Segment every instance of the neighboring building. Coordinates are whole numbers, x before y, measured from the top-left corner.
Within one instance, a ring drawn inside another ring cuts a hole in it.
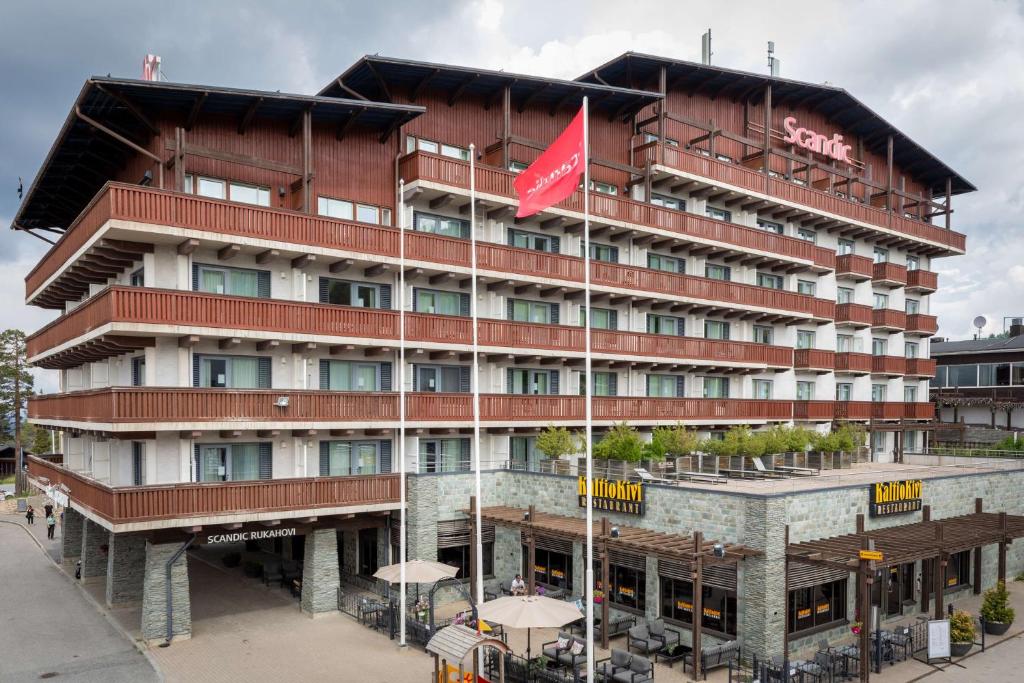
[[[190,534],[212,542],[253,531],[286,557],[305,558],[302,608],[312,613],[336,608],[337,576],[367,576],[394,557],[394,511],[398,509],[398,428],[399,223],[406,227],[407,439],[411,556],[462,558],[468,539],[464,510],[471,454],[469,145],[477,150],[480,376],[484,466],[528,469],[537,462],[536,435],[545,425],[583,426],[582,205],[579,195],[536,216],[516,221],[513,180],[566,125],[586,94],[591,101],[594,413],[598,431],[624,419],[642,430],[683,421],[706,434],[737,425],[801,424],[823,430],[841,419],[871,424],[877,460],[889,460],[899,431],[908,450],[923,440],[915,424],[931,420],[929,338],[938,328],[928,302],[937,285],[933,259],[965,253],[965,237],[951,228],[952,196],[975,189],[965,179],[841,89],[628,53],[574,82],[370,56],[361,59],[316,96],[104,78],[88,80],[15,219],[14,228],[64,234],[26,279],[27,302],[63,313],[27,340],[32,364],[60,370],[60,393],[30,399],[30,420],[60,431],[66,469],[30,464],[39,484],[72,502],[64,553],[83,557],[83,577],[107,576],[109,601],[143,600],[143,636],[164,634],[164,568]],[[707,532],[772,556],[759,562],[761,581],[781,573],[779,512],[772,497],[710,497],[751,508]],[[483,505],[527,506],[498,482],[508,479],[518,493],[547,485],[545,474],[489,471]],[[746,606],[746,631],[764,652],[774,618],[767,603]],[[491,546],[496,574],[520,563],[521,546],[504,535]],[[174,633],[189,633],[187,574],[177,569]],[[540,550],[575,558],[580,543],[561,538]],[[718,583],[735,597],[744,570]],[[540,509],[570,516],[563,495]],[[398,180],[405,180],[406,215],[399,217]],[[833,531],[853,523],[848,505]],[[791,542],[813,537],[814,529],[801,527]],[[667,533],[690,533],[689,517]],[[648,594],[661,590],[647,568]],[[808,494],[792,494],[798,510]]]
[[[932,341],[932,354],[937,364],[935,380],[930,393],[937,406],[938,419],[943,422],[962,422],[968,425],[980,425],[1009,430],[1024,429],[1024,372],[1024,328],[1019,319],[1015,319],[1006,336],[960,341]]]

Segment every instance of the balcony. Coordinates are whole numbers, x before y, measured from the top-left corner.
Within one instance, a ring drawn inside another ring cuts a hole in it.
[[[905,329],[907,320],[906,314],[902,311],[891,309],[873,309],[872,313],[871,328],[875,330],[888,331],[892,332]]]
[[[224,337],[241,329],[260,333],[258,337],[273,339],[277,336],[325,336],[334,342],[380,340],[397,347],[399,328],[397,311],[220,295],[185,291],[113,286],[31,335],[27,341],[28,356],[35,365],[54,368],[67,367],[124,353],[134,343],[152,343],[152,339],[125,334],[187,334],[187,327],[223,331]],[[793,349],[753,343],[608,330],[592,330],[592,352],[611,355],[757,365],[786,368],[793,365]],[[523,352],[539,350],[584,354],[585,335],[582,327],[525,323],[491,319],[479,319],[479,345]],[[472,318],[410,313],[406,314],[406,337],[409,342],[437,343],[468,349],[472,333]],[[42,359],[38,355],[75,339],[77,344]],[[85,337],[90,331],[103,330],[103,334]]]
[[[894,376],[900,376],[906,373],[906,359],[900,356],[874,355],[872,358],[871,374],[875,375]]]
[[[911,402],[909,403],[903,403],[903,412],[902,416],[904,419],[923,420],[934,420],[934,404],[929,402]]]
[[[364,476],[299,478],[217,483],[180,483],[163,485],[111,487],[56,464],[28,455],[29,474],[34,480],[66,487],[74,507],[87,509],[117,527],[133,523],[215,517],[243,513],[275,512],[373,506],[381,508],[396,508],[399,503],[399,474]]]
[[[845,278],[860,281],[865,281],[873,278],[873,263],[871,259],[867,257],[853,254],[845,254],[836,257],[836,274],[837,278]]]
[[[873,358],[870,354],[857,352],[837,352],[835,355],[835,369],[836,373],[867,374],[871,373],[873,369]]]
[[[906,370],[905,374],[909,377],[934,377],[936,372],[936,360],[928,358],[906,358]]]
[[[833,371],[836,361],[834,352],[830,350],[812,349],[798,349],[794,351],[794,357],[793,368],[800,370],[813,370],[823,373]]]
[[[741,188],[748,191],[765,194],[789,203],[808,207],[813,210],[888,229],[913,237],[943,245],[956,252],[964,252],[966,247],[965,235],[934,225],[888,212],[884,209],[848,199],[828,192],[797,184],[785,179],[771,177],[766,180],[762,172],[671,146],[650,143],[637,149],[636,165],[649,161],[653,164],[661,164],[671,169]]]
[[[844,401],[838,400],[834,402],[834,419],[839,420],[870,420],[872,417],[872,408],[874,404],[868,401]]]
[[[873,284],[891,288],[901,287],[905,285],[907,281],[907,271],[905,266],[889,262],[873,263],[872,280]]]
[[[900,420],[904,419],[929,420],[934,417],[934,405],[929,403],[878,402],[859,401],[835,401],[835,420]]]
[[[911,334],[925,336],[930,336],[935,334],[938,328],[936,316],[921,314],[908,314],[906,318],[905,330],[907,334]]]
[[[125,425],[125,430],[136,430],[139,425],[166,425],[165,429],[213,429],[222,424],[279,425],[289,429],[291,425],[362,424],[395,426],[398,421],[398,394],[288,390],[255,390],[186,388],[115,387],[32,397],[29,401],[29,418],[48,423],[96,423],[118,432],[118,425]],[[791,401],[726,399],[624,397],[594,397],[593,419],[601,421],[633,420],[663,422],[702,420],[786,420],[793,414]],[[532,395],[486,394],[481,396],[481,420],[488,422],[580,423],[585,417],[584,397],[569,395]],[[468,422],[472,421],[472,394],[409,393],[405,410],[410,423]],[[288,397],[287,405],[279,406],[278,397]]]
[[[908,292],[929,293],[935,292],[937,288],[937,273],[918,269],[907,271],[907,278],[906,289]]]
[[[869,327],[872,323],[872,310],[870,306],[852,303],[844,303],[836,305],[835,321],[837,325],[847,325],[855,327]]]
[[[835,401],[826,401],[810,400],[804,401],[798,400],[793,402],[793,420],[825,421],[830,421],[834,418],[835,408]]]

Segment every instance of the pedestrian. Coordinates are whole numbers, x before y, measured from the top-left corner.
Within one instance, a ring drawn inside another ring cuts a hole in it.
[[[47,502],[44,506],[45,516],[48,517],[52,515],[53,513],[53,504],[49,502]]]
[[[55,518],[51,512],[46,518],[47,528],[47,539],[54,539],[54,534],[56,522]]]
[[[34,524],[34,509],[30,504],[27,509],[26,516],[27,523],[30,525]]]
[[[511,583],[510,590],[511,595],[516,596],[526,595],[527,589],[525,582],[520,574],[517,574]]]

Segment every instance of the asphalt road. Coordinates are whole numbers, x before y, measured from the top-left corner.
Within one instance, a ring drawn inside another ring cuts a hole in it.
[[[13,683],[50,679],[80,683],[143,683],[160,680],[147,659],[116,629],[46,556],[22,528],[0,522],[0,682]]]

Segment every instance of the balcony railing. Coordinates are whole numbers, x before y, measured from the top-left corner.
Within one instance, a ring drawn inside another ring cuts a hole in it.
[[[891,309],[873,309],[872,314],[871,327],[877,329],[900,330],[905,329],[907,316],[903,311]]]
[[[897,420],[904,419],[927,420],[932,419],[934,415],[934,405],[930,403],[919,403],[855,401],[835,401],[835,420]]]
[[[907,280],[907,271],[905,266],[889,262],[873,263],[872,281],[877,284],[884,284],[894,286],[901,286],[906,284]]]
[[[86,508],[115,525],[135,522],[206,517],[221,515],[377,505],[397,505],[399,501],[399,474],[387,474],[364,476],[300,478],[211,483],[180,483],[164,485],[111,487],[59,465],[28,455],[29,474],[36,479],[45,478],[49,483],[66,487],[74,507]]]
[[[836,274],[838,278],[844,276],[859,280],[864,280],[871,279],[873,275],[873,263],[871,259],[865,256],[850,254],[837,256],[836,263]]]
[[[936,291],[937,287],[937,273],[924,270],[916,269],[907,271],[907,278],[906,289],[909,291],[915,291],[927,293]]]
[[[372,393],[285,390],[253,390],[189,388],[114,387],[32,397],[29,401],[29,417],[38,420],[84,423],[236,423],[240,422],[309,423],[398,423],[398,393]],[[645,420],[790,419],[793,402],[780,400],[624,397],[594,397],[593,416],[598,420]],[[486,394],[481,396],[481,419],[489,422],[548,421],[578,422],[584,419],[584,397],[568,395],[540,396],[532,395]],[[406,413],[410,421],[467,422],[472,419],[472,394],[411,393],[407,395]],[[287,396],[289,405],[279,406],[277,398]]]
[[[852,303],[836,304],[836,311],[835,318],[836,324],[842,324],[844,323],[857,326],[870,326],[872,322],[872,310],[870,306]]]
[[[846,372],[863,374],[867,374],[871,372],[873,368],[873,358],[870,354],[857,352],[837,352],[835,355],[835,372]]]
[[[877,355],[872,355],[872,366],[871,370],[873,374],[886,375],[901,375],[905,374],[906,368],[906,358],[899,356]]]
[[[936,360],[927,358],[906,358],[906,375],[918,377],[934,377],[936,372]]]
[[[833,419],[835,410],[834,401],[804,400],[804,401],[798,400],[793,402],[793,416],[795,420],[811,420],[830,421]]]
[[[947,246],[959,251],[965,251],[965,235],[917,220],[904,217],[892,212],[779,178],[768,178],[767,194],[782,200],[857,221],[894,230],[901,233]],[[751,192],[765,193],[766,183],[762,172],[671,146],[652,143],[639,150],[640,156],[636,163],[650,161],[677,170],[742,188]]]
[[[905,419],[926,420],[930,420],[934,419],[934,404],[929,402],[909,402],[902,404],[904,410],[902,417]]]
[[[160,289],[112,286],[28,337],[27,347],[30,358],[81,336],[90,331],[112,323],[166,325],[233,330],[257,330],[262,332],[318,335],[398,341],[398,315],[396,311]],[[595,353],[765,365],[771,367],[792,367],[793,349],[763,344],[607,330],[592,330],[592,349]],[[538,349],[583,353],[585,340],[583,327],[537,324],[489,319],[479,319],[479,344],[519,350]],[[472,336],[472,318],[409,313],[406,317],[406,335],[409,342],[431,342],[467,346]]]
[[[926,335],[932,335],[936,333],[938,328],[936,316],[923,314],[910,314],[906,316],[905,329],[907,333]]]
[[[824,370],[832,370],[835,366],[835,354],[832,350],[810,349],[798,349],[794,351],[794,358],[793,367],[797,369]]]

